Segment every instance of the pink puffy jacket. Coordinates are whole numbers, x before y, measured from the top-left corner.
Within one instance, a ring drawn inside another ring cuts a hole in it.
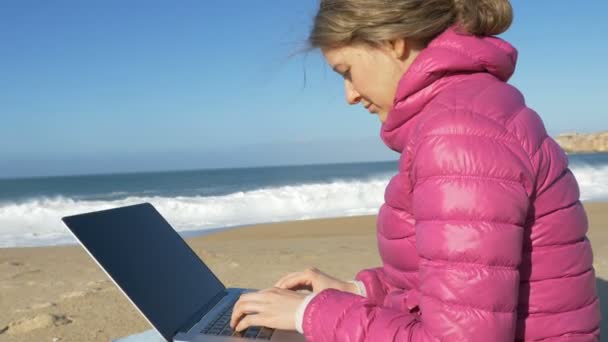
[[[389,182],[378,218],[377,239],[383,267],[360,271],[355,277],[366,285],[367,298],[331,289],[325,290],[316,295],[304,311],[303,330],[308,341],[491,341],[537,340],[598,341],[600,316],[590,244],[586,236],[588,222],[580,201],[577,182],[568,168],[567,156],[546,132],[539,116],[527,107],[520,92],[506,82],[515,70],[517,51],[500,38],[462,35],[451,28],[432,41],[420,54],[400,80],[393,107],[382,127],[381,137],[388,146],[401,154],[398,174]]]

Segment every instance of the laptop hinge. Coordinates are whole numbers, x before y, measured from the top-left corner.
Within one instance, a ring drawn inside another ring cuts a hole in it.
[[[205,314],[209,311],[224,297],[229,293],[225,290],[217,294],[203,306],[190,317],[186,322],[177,332],[187,332],[197,323],[198,323],[203,316]]]

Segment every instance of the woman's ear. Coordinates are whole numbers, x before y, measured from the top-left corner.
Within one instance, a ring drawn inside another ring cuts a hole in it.
[[[402,38],[398,38],[400,39],[389,40],[389,47],[390,51],[394,57],[398,59],[403,60],[407,59],[409,57],[410,49],[406,40]]]

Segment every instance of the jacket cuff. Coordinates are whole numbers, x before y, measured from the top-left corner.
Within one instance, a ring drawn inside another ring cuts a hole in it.
[[[295,325],[296,329],[299,333],[303,334],[303,330],[302,326],[304,313],[306,308],[310,302],[316,295],[316,293],[312,293],[308,295],[300,305],[296,311],[295,316]]]
[[[365,290],[365,297],[374,303],[378,305],[382,305],[388,289],[387,289],[382,268],[378,267],[379,268],[366,269],[361,271],[355,276],[355,280],[361,281]]]
[[[310,303],[317,293],[311,293],[305,298],[296,311],[295,316],[295,325],[296,329],[299,333],[303,334],[303,330],[302,326],[304,313],[309,303]],[[356,280],[352,280],[348,283],[354,283],[357,288],[359,295],[366,297],[366,291],[365,286],[362,281]]]
[[[325,289],[315,295],[305,309],[303,317],[302,326],[303,333],[307,341],[317,341],[324,340],[323,337],[331,336],[333,330],[338,326],[339,322],[344,316],[345,309],[358,302],[363,302],[367,300],[358,295],[352,293],[340,291],[335,289]]]
[[[350,280],[352,281],[348,281],[348,283],[353,283],[357,288],[359,296],[360,295],[364,297],[367,297],[366,289],[364,284],[362,281],[358,280]]]

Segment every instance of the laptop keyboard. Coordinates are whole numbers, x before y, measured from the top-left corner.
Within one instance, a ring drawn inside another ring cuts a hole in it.
[[[229,324],[231,318],[233,305],[229,305],[223,313],[217,316],[219,317],[200,332],[211,335],[240,337],[252,339],[259,339],[270,340],[274,331],[274,329],[264,327],[254,326],[248,328],[242,331],[238,332],[232,329]]]

